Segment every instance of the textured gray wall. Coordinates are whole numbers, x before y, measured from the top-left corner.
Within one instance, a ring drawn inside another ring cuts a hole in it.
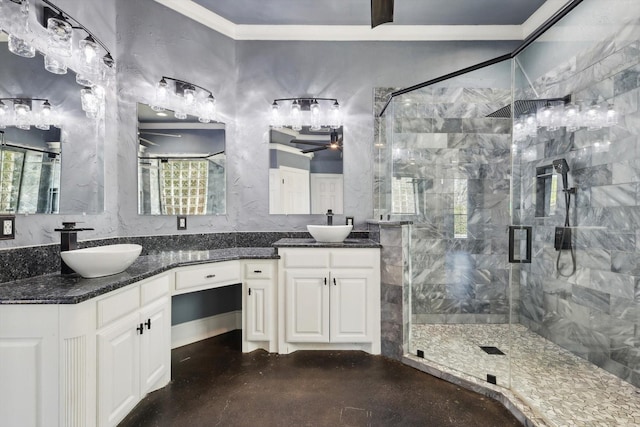
[[[6,248],[56,242],[60,237],[52,230],[64,220],[82,221],[96,230],[82,233],[80,239],[175,233],[175,217],[141,217],[137,215],[136,180],[136,102],[151,101],[155,84],[163,74],[187,80],[212,90],[218,101],[219,119],[227,124],[227,215],[190,218],[187,233],[227,231],[288,230],[303,230],[307,223],[323,221],[320,216],[272,216],[268,214],[268,107],[274,98],[313,94],[317,96],[337,97],[343,106],[345,129],[345,214],[355,216],[357,224],[372,216],[373,88],[379,86],[408,86],[507,52],[515,46],[517,42],[320,42],[234,41],[190,20],[151,0],[87,2],[75,0],[57,2],[90,28],[116,52],[118,65],[118,85],[111,95],[105,130],[105,212],[97,215],[30,216],[17,218],[15,241],[0,241],[0,248]]]

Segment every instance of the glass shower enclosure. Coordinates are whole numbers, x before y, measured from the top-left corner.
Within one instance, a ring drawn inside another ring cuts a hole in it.
[[[543,378],[565,376],[573,388],[581,379],[580,369],[593,370],[596,366],[629,384],[640,387],[640,266],[638,226],[640,222],[640,152],[638,146],[640,131],[640,2],[584,0],[550,27],[503,60],[406,91],[376,89],[376,100],[385,110],[377,119],[375,189],[375,217],[391,215],[394,220],[411,220],[411,276],[409,353],[464,375],[513,390],[525,400],[544,406],[538,399],[550,385]],[[541,409],[553,423],[553,410]]]

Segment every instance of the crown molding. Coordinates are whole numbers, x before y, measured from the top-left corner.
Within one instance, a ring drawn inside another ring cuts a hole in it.
[[[537,28],[566,4],[568,0],[547,0],[523,25],[384,25],[372,29],[368,26],[356,25],[351,26],[327,25],[252,25],[236,24],[218,15],[190,0],[154,0],[159,3],[234,40],[289,40],[312,41],[461,41],[484,40],[523,40]]]

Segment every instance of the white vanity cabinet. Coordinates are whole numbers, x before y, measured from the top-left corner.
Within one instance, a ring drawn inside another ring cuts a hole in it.
[[[271,260],[254,260],[243,262],[244,275],[243,286],[243,323],[242,327],[243,335],[243,351],[248,352],[260,348],[264,349],[270,352],[276,352],[275,328],[276,322],[275,286],[276,274],[275,263]]]
[[[98,426],[116,426],[142,398],[149,392],[166,385],[170,379],[170,276],[162,275],[109,294],[96,300],[98,328],[97,332],[98,398]]]
[[[361,349],[374,354],[380,354],[380,253],[378,248],[291,248],[279,248],[281,270],[279,295],[280,309],[279,353],[287,353],[300,349]]]

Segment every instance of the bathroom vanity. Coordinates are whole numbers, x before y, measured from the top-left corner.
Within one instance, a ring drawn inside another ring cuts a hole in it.
[[[0,394],[7,397],[0,402],[0,417],[5,425],[116,426],[149,392],[164,387],[171,379],[171,296],[238,284],[242,285],[242,347],[245,352],[261,349],[271,352],[287,353],[300,349],[357,349],[380,354],[380,252],[378,244],[367,240],[357,240],[350,243],[323,245],[307,239],[282,239],[272,248],[236,248],[206,251],[177,251],[141,257],[123,273],[95,279],[83,279],[77,276],[47,275],[0,284]]]

